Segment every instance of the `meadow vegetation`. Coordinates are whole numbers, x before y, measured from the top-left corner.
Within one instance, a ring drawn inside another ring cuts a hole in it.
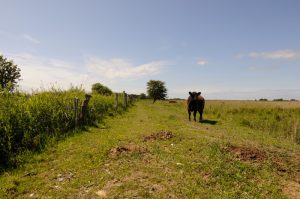
[[[74,99],[75,97],[79,98],[79,109],[85,95],[84,89],[76,88],[72,88],[68,90],[53,89],[48,91],[34,92],[31,94],[20,92],[10,93],[8,90],[4,90],[0,95],[0,168],[17,166],[21,164],[23,154],[29,151],[39,151],[51,142],[67,136],[75,132],[75,122]],[[83,124],[79,128],[89,125],[95,125],[107,115],[115,112],[114,110],[115,104],[113,95],[106,96],[95,93],[93,93],[89,105],[88,114]],[[119,111],[123,110],[122,100],[120,100]]]
[[[185,101],[177,101],[170,103],[166,101],[159,101],[153,105],[152,100],[140,100],[128,111],[122,114],[118,114],[114,117],[108,117],[98,123],[98,127],[93,127],[62,140],[54,146],[47,147],[43,152],[30,156],[21,168],[4,172],[0,177],[0,197],[7,198],[25,198],[29,197],[38,198],[44,197],[51,198],[300,198],[300,146],[298,142],[300,102],[266,102],[244,101],[206,101],[202,123],[189,121]]]
[[[253,101],[211,101],[206,108],[206,114],[210,115],[222,120],[234,123],[235,125],[247,127],[257,131],[257,133],[267,134],[281,139],[288,139],[296,143],[300,144],[300,102],[294,101],[263,102]]]

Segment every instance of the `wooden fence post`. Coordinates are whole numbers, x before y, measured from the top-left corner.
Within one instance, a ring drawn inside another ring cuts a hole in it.
[[[127,108],[127,95],[125,91],[123,91],[124,97],[124,106],[126,110]]]
[[[128,100],[128,104],[131,105],[131,95],[127,95]]]
[[[128,95],[129,94],[125,93],[125,98],[126,110],[128,106]]]
[[[74,108],[75,122],[75,128],[77,128],[78,122],[78,106],[79,100],[76,96],[74,99]]]
[[[119,110],[118,109],[118,93],[115,93],[115,111]]]
[[[81,109],[80,115],[79,118],[82,125],[84,122],[85,122],[87,110],[88,108],[88,104],[91,97],[91,95],[86,94],[85,97],[85,99],[82,104]]]

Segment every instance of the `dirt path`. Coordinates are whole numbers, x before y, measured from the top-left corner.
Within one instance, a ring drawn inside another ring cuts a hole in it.
[[[251,131],[243,128],[233,127],[229,124],[214,118],[206,118],[213,122],[196,123],[187,121],[187,114],[183,105],[176,103],[171,104],[160,102],[154,104],[147,102],[140,102],[126,113],[120,116],[109,118],[97,128],[92,128],[86,132],[81,133],[67,139],[39,154],[29,157],[28,163],[24,167],[14,171],[5,173],[0,178],[0,197],[10,198],[100,198],[230,198],[234,197],[243,198],[284,198],[288,196],[296,199],[299,195],[300,180],[297,176],[300,172],[297,160],[299,150],[295,148],[284,149],[284,146],[270,138],[268,140],[252,139]]]

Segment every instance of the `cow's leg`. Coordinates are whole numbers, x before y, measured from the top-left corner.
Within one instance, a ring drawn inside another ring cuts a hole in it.
[[[191,121],[191,112],[192,111],[188,110],[189,117],[189,121]]]
[[[194,111],[193,115],[194,113],[194,121],[196,121],[196,115],[197,111]]]
[[[200,118],[199,117],[199,122],[203,121],[202,120],[202,118],[203,110],[199,110]]]

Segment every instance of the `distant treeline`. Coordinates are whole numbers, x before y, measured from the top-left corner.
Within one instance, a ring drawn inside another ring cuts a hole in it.
[[[298,101],[295,99],[291,99],[289,100],[281,98],[276,99],[270,100],[271,101]],[[260,98],[258,101],[269,101],[268,99],[264,98]],[[256,101],[258,100],[254,100]]]

